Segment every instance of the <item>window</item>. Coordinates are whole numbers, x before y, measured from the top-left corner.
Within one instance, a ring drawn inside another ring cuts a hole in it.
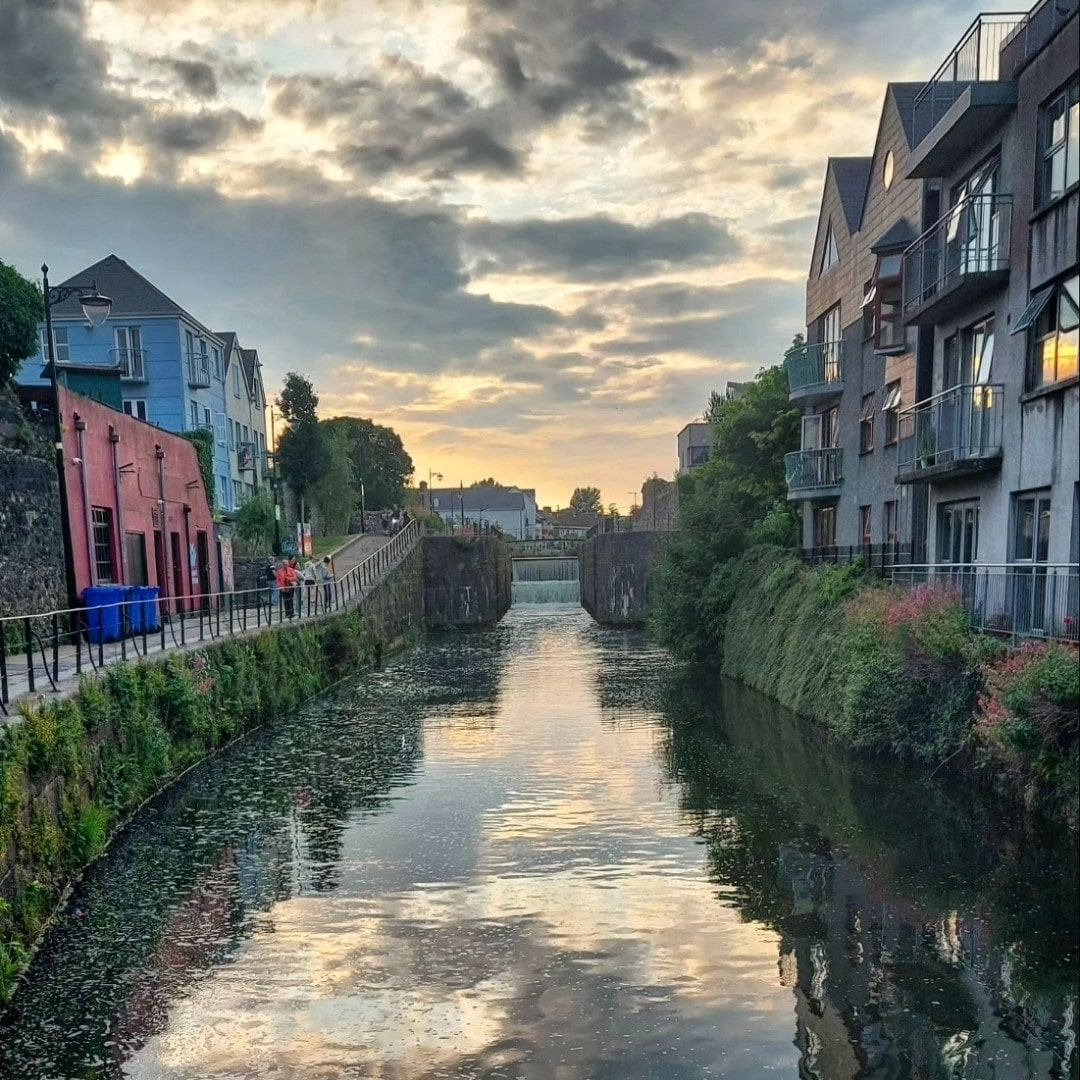
[[[883,514],[883,541],[887,544],[893,544],[897,542],[898,536],[898,500],[889,500],[884,503]]]
[[[863,300],[861,304],[862,318],[862,338],[864,342],[870,341],[874,338],[876,326],[876,288],[872,279],[864,283],[863,290]]]
[[[123,411],[128,415],[133,416],[140,420],[147,421],[147,403],[145,399],[127,399],[123,401]]]
[[[939,525],[938,550],[940,562],[953,565],[969,565],[977,560],[978,544],[979,500],[972,500],[947,504],[940,507],[939,514]]]
[[[1080,180],[1080,81],[1074,81],[1041,110],[1039,140],[1039,162],[1040,172],[1039,205],[1044,205],[1061,195]]]
[[[187,356],[190,358],[194,357],[196,351],[194,337],[193,333],[189,330],[185,330],[185,345]]]
[[[137,327],[116,327],[114,331],[115,347],[115,359],[120,371],[121,378],[139,380],[145,378],[144,354],[141,345],[141,329]]]
[[[200,406],[195,400],[189,401],[191,426],[192,430],[197,430],[200,426]]]
[[[819,321],[820,338],[822,345],[822,365],[824,382],[831,383],[839,381],[841,377],[841,350],[842,346],[841,307],[839,303],[826,312]]]
[[[62,364],[70,362],[69,332],[67,327],[59,326],[53,326],[53,341],[55,348],[57,363]],[[40,331],[41,348],[43,362],[48,363],[50,359],[48,352],[48,342],[46,328],[42,327]]]
[[[861,535],[861,542],[864,547],[869,547],[873,544],[872,535],[872,506],[869,505],[859,506],[859,515]]]
[[[237,429],[234,425],[234,421],[227,420],[228,448],[230,451],[235,449],[237,440]]]
[[[233,392],[235,397],[241,397],[241,379],[240,362],[238,358],[234,363],[233,372]]]
[[[242,442],[247,443],[250,441],[249,436],[249,428],[245,425],[242,429]]]
[[[888,151],[883,164],[882,178],[883,186],[886,191],[890,189],[895,175],[895,161],[893,151]]]
[[[864,312],[869,308],[873,329],[873,340],[875,351],[884,352],[903,352],[906,347],[906,332],[903,322],[903,299],[902,295],[903,255],[897,253],[878,256],[873,280],[862,301]]]
[[[221,350],[217,347],[213,346],[211,352],[214,377],[218,380],[222,380],[223,376]]]
[[[822,414],[822,447],[831,448],[839,446],[839,412],[838,407],[833,407]]]
[[[226,447],[228,444],[227,419],[223,413],[211,414],[211,410],[208,408],[205,410],[208,426],[210,425],[212,416],[212,423],[215,434],[216,441],[219,446]]]
[[[814,507],[813,513],[813,545],[818,548],[834,547],[836,543],[836,507],[832,505]]]
[[[1027,331],[1029,343],[1026,385],[1029,391],[1073,377],[1078,374],[1078,355],[1080,351],[1080,276],[1074,275],[1069,278],[1036,294],[1018,320],[1013,332]]]
[[[820,273],[823,274],[829,270],[838,263],[839,259],[837,246],[835,240],[832,226],[830,221],[827,227],[827,231],[824,246]]]
[[[943,391],[964,385],[986,385],[990,378],[995,342],[995,324],[992,316],[959,333],[951,336],[944,342]]]
[[[874,448],[874,418],[876,403],[876,392],[863,396],[860,419],[860,453],[871,453]]]
[[[219,495],[219,502],[222,509],[230,509],[232,506],[231,483],[230,477],[221,474],[218,478],[217,484]]]
[[[100,584],[112,584],[115,580],[115,567],[112,516],[112,512],[110,508],[92,507],[92,524],[96,579]]]
[[[1018,562],[1044,563],[1048,561],[1051,512],[1050,490],[1014,495],[1014,526],[1013,559]]]
[[[898,441],[899,421],[899,415],[901,403],[901,383],[897,380],[886,385],[882,409],[885,424],[884,445],[893,445]]]

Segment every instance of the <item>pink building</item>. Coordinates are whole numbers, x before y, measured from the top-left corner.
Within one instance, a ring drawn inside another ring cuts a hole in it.
[[[60,395],[69,514],[77,590],[80,596],[87,587],[113,584],[158,586],[170,609],[177,610],[177,598],[220,591],[214,525],[193,443],[61,386]]]

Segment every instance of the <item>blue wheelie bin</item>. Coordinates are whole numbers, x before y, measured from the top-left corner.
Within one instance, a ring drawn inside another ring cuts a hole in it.
[[[141,602],[140,606],[142,610],[142,628],[147,632],[157,632],[160,628],[160,622],[158,600],[160,591],[158,586],[141,586],[134,590]]]
[[[101,586],[85,588],[83,595],[86,610],[89,641],[94,644],[118,640],[121,635],[121,609],[118,605],[124,598],[125,588],[113,586]]]
[[[121,609],[122,623],[128,633],[132,635],[142,634],[144,627],[144,607],[140,595],[141,587],[128,587],[124,592],[125,606]]]

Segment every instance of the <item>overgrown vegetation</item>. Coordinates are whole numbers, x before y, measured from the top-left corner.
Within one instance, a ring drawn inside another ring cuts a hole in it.
[[[214,437],[212,432],[204,429],[198,429],[193,431],[182,433],[182,436],[192,443],[196,449],[199,468],[201,473],[208,503],[212,510],[216,504],[216,485],[214,465]]]
[[[422,574],[422,557],[418,550],[363,608],[330,619],[296,625],[241,640],[229,639],[195,652],[170,655],[165,661],[110,666],[99,680],[85,680],[74,698],[22,709],[21,722],[7,725],[0,734],[0,1003],[9,999],[33,943],[69,881],[104,848],[112,831],[137,807],[194,764],[251,728],[291,714],[307,699],[382,652],[387,642],[416,624],[412,597],[423,595],[416,575]]]
[[[38,285],[24,277],[19,271],[0,260],[0,386],[9,383],[18,370],[23,360],[35,354],[40,347],[38,326],[43,316],[43,295]]]
[[[805,569],[795,554],[798,521],[787,502],[783,455],[799,443],[798,413],[789,408],[787,380],[780,367],[761,372],[742,400],[710,399],[710,413],[715,425],[713,457],[707,465],[680,481],[680,530],[667,541],[656,578],[649,620],[656,637],[682,659],[707,665],[764,692],[796,712],[813,718],[847,745],[928,765],[979,768],[1000,790],[1034,808],[1077,824],[1080,763],[1077,750],[1080,670],[1074,650],[1040,643],[1011,654],[1002,640],[975,630],[958,593],[930,585],[905,592],[885,588],[858,565]]]

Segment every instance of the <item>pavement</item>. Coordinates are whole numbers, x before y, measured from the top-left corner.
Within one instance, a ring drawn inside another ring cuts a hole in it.
[[[237,594],[235,606],[225,605],[218,612],[192,612],[166,620],[162,630],[99,645],[61,644],[54,649],[51,636],[43,635],[41,644],[35,644],[32,665],[28,665],[24,654],[6,657],[6,684],[0,697],[0,726],[18,719],[19,702],[41,702],[56,697],[65,697],[77,691],[80,679],[106,666],[172,652],[194,650],[226,637],[242,637],[257,634],[271,625],[279,625],[279,614],[276,610],[268,624],[266,607],[255,603],[253,594]],[[413,544],[399,552],[391,551],[387,562],[374,561],[364,575],[363,591],[344,596],[331,613],[316,609],[314,601],[302,604],[301,619],[318,618],[363,604],[365,597],[400,563]],[[364,535],[353,539],[332,556],[338,581],[390,542],[390,537]],[[250,602],[250,606],[241,607],[242,598]]]

